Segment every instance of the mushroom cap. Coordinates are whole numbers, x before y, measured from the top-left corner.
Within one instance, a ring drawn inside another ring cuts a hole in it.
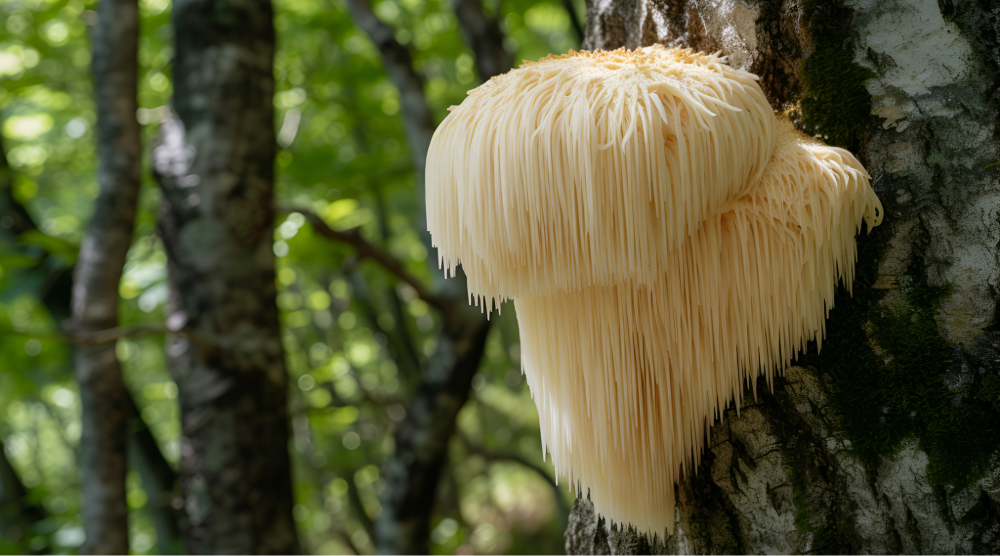
[[[632,51],[573,52],[563,56],[551,56],[494,78],[474,91],[450,113],[435,132],[428,153],[426,177],[427,221],[443,267],[451,272],[462,263],[472,295],[501,300],[515,296],[577,291],[588,286],[609,286],[627,281],[650,285],[660,278],[670,257],[707,217],[752,189],[775,147],[775,119],[754,75],[725,66],[720,57],[654,45]]]
[[[709,427],[730,400],[741,401],[744,384],[763,372],[770,379],[775,371],[785,368],[809,340],[822,340],[826,315],[833,302],[838,279],[850,286],[856,257],[854,237],[864,221],[870,228],[881,221],[882,207],[868,183],[869,177],[856,159],[844,150],[825,146],[798,132],[783,118],[777,127],[777,147],[755,191],[745,195],[702,222],[665,264],[667,270],[652,284],[626,282],[610,286],[591,286],[575,291],[516,298],[524,372],[539,412],[543,449],[550,453],[558,475],[587,490],[598,513],[650,533],[673,529],[674,482],[697,464]]]

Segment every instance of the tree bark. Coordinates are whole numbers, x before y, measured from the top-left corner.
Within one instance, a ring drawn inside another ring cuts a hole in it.
[[[169,263],[168,327],[186,334],[168,338],[167,350],[172,372],[178,385],[182,419],[181,462],[185,550],[192,553],[298,553],[300,549],[292,513],[293,499],[288,450],[287,379],[276,300],[273,246],[275,141],[273,103],[273,60],[275,44],[272,4],[267,0],[240,2],[182,0],[174,3],[175,56],[173,105],[178,117],[165,120],[153,150],[154,171],[163,193],[159,223]]]
[[[130,463],[139,471],[151,503],[147,506],[157,532],[157,546],[162,554],[179,552],[178,512],[170,505],[171,500],[163,498],[164,493],[175,491],[177,486],[177,474],[165,458],[149,428],[141,418],[133,397],[127,390],[126,417],[129,421],[129,444],[128,451]],[[41,274],[42,278],[36,280],[43,285],[35,294],[43,303],[54,321],[58,324],[70,319],[73,284],[73,269],[51,261],[51,257],[45,256],[37,267],[27,271],[28,274]],[[11,170],[6,160],[0,136],[0,240],[6,243],[8,248],[23,252],[23,246],[19,244],[18,237],[21,233],[39,230],[37,224],[24,206],[13,197],[11,189],[13,178]],[[159,498],[163,503],[156,503]]]
[[[437,267],[437,256],[426,228],[425,211],[421,208],[417,225],[427,252],[435,293],[442,302],[438,308],[443,322],[435,353],[426,361],[406,415],[395,432],[395,450],[383,467],[386,486],[381,502],[383,511],[375,525],[375,544],[378,552],[388,554],[423,554],[429,552],[431,512],[438,488],[457,414],[468,398],[470,386],[485,348],[490,323],[478,308],[469,306],[463,274],[445,281]],[[377,19],[367,0],[348,0],[348,7],[355,24],[369,36],[381,53],[387,73],[400,92],[405,129],[418,183],[418,194],[422,207],[424,196],[424,175],[427,151],[435,128],[435,123],[425,97],[423,78],[414,70],[409,49],[396,40],[391,27]],[[503,37],[496,20],[485,15],[479,0],[455,0],[453,4],[466,42],[476,55],[476,65],[483,80],[510,69],[512,57],[502,48]]]
[[[113,328],[118,324],[118,286],[131,241],[141,180],[140,128],[136,118],[138,4],[136,0],[102,0],[98,6],[98,17],[94,32],[93,69],[97,107],[98,163],[98,183],[100,190],[92,220],[82,244],[75,272],[72,300],[72,325],[74,332],[83,333]],[[83,553],[126,553],[128,549],[128,510],[125,485],[127,440],[127,416],[123,409],[128,399],[113,341],[105,344],[81,346],[74,350],[75,376],[79,383],[82,409],[82,434],[80,444],[82,515],[86,541],[81,549]]]
[[[749,392],[738,416],[731,407],[712,429],[702,465],[675,488],[678,507],[673,536],[647,537],[595,514],[587,499],[576,502],[566,534],[567,553],[592,554],[817,552],[822,553],[997,553],[1000,549],[1000,336],[997,325],[1000,276],[1000,172],[989,164],[1000,161],[1000,8],[987,0],[856,0],[852,2],[740,0],[620,0],[588,4],[585,48],[604,49],[661,43],[724,53],[732,66],[756,73],[769,100],[808,133],[854,152],[873,176],[873,185],[886,210],[885,221],[868,236],[858,236],[859,258],[853,297],[841,290],[829,318],[822,352],[813,345],[775,382],[773,393],[761,381],[756,401]]]

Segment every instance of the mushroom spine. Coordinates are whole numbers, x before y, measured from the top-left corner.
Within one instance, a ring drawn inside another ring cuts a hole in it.
[[[855,237],[864,221],[870,229],[881,221],[882,209],[863,168],[849,152],[824,145],[798,132],[785,118],[774,115],[753,75],[730,68],[718,56],[656,46],[630,50],[575,52],[526,64],[477,88],[441,123],[430,144],[426,174],[427,221],[445,273],[463,265],[472,299],[486,309],[513,298],[521,333],[523,370],[539,412],[543,450],[551,455],[557,474],[587,492],[599,513],[647,532],[673,531],[674,482],[696,466],[710,425],[732,398],[740,402],[744,384],[762,373],[770,379],[812,340],[821,341],[838,280],[851,287],[856,257]]]

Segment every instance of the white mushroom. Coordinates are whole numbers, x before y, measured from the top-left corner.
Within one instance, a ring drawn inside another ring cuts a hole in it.
[[[810,339],[821,340],[838,279],[850,287],[856,256],[854,237],[864,220],[870,228],[880,222],[882,210],[864,169],[849,152],[817,143],[774,115],[753,75],[730,68],[715,56],[656,46],[630,51],[572,53],[527,64],[476,89],[443,121],[430,146],[427,169],[428,225],[446,273],[462,263],[472,296],[487,308],[504,299],[514,298],[521,334],[523,370],[539,411],[544,449],[551,455],[558,475],[587,491],[600,514],[648,532],[673,531],[674,482],[697,465],[710,426],[731,399],[740,401],[745,383],[785,368]]]

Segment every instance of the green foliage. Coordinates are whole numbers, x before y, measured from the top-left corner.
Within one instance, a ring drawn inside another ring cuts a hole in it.
[[[927,285],[924,269],[916,262],[900,280],[894,298],[884,303],[880,291],[869,289],[875,277],[879,247],[877,230],[869,240],[863,242],[854,297],[841,290],[838,294],[827,324],[827,335],[819,355],[812,350],[803,362],[832,377],[837,387],[834,401],[854,452],[864,459],[892,455],[906,438],[917,438],[928,455],[930,475],[938,484],[962,487],[979,478],[1000,443],[1000,407],[995,396],[1000,394],[1000,381],[994,376],[984,376],[958,359],[956,350],[940,337],[934,317],[941,300],[949,294],[948,288]]]
[[[80,432],[80,407],[67,347],[49,336],[60,328],[46,305],[54,279],[70,271],[97,193],[88,25],[94,23],[96,0],[9,0],[0,4],[0,131],[11,168],[13,197],[27,208],[39,229],[11,238],[0,228],[0,434],[20,479],[48,515],[32,533],[0,545],[0,552],[73,552],[82,540],[76,455]],[[416,365],[433,352],[441,319],[407,288],[369,262],[358,264],[349,249],[317,236],[300,213],[280,214],[274,228],[279,301],[289,373],[297,524],[307,551],[338,553],[373,550],[366,522],[381,513],[378,497],[384,488],[380,466],[392,449],[392,435],[418,377]],[[279,203],[313,209],[337,229],[354,228],[401,260],[413,275],[429,279],[427,255],[415,227],[420,204],[401,118],[398,92],[386,76],[379,53],[337,0],[276,0],[276,124],[282,149],[276,163]],[[553,474],[542,458],[535,409],[519,371],[517,328],[511,305],[497,319],[471,400],[461,414],[441,497],[434,511],[433,551],[557,553],[562,547],[562,509],[570,494],[558,505],[546,480],[530,468],[468,453],[463,437],[496,454],[514,454]],[[377,15],[395,28],[397,39],[410,46],[430,104],[439,120],[478,83],[471,52],[463,45],[449,1],[382,0],[373,2]],[[147,336],[121,339],[116,348],[128,386],[167,460],[178,464],[180,421],[176,387],[165,364],[163,337]],[[148,159],[134,242],[119,286],[121,326],[165,321],[167,259],[155,231],[155,212],[160,196],[148,170]],[[170,0],[140,0],[138,116],[147,146],[167,110],[172,89]],[[578,47],[562,3],[554,0],[508,0],[485,3],[488,13],[499,16],[518,61]],[[158,550],[142,483],[133,472],[128,478],[132,551],[149,554]]]

